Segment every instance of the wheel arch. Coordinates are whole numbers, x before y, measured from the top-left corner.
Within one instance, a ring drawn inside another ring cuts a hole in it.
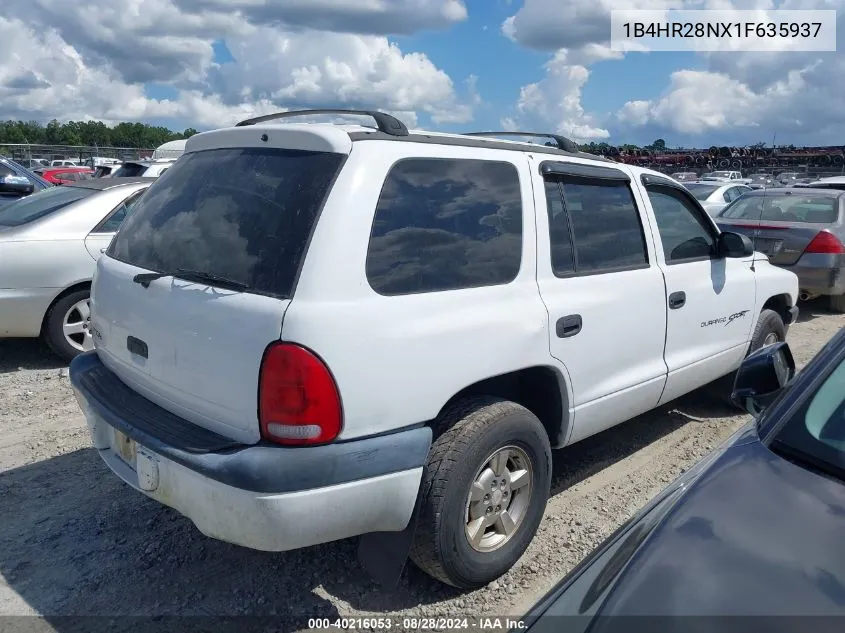
[[[57,294],[52,300],[42,316],[40,331],[43,334],[50,312],[57,302],[68,295],[81,290],[90,289],[92,281],[89,279],[72,284]]]
[[[533,413],[539,419],[546,431],[552,448],[558,448],[564,446],[570,434],[571,421],[569,413],[569,391],[567,382],[559,370],[549,366],[537,365],[486,378],[466,386],[457,392],[441,407],[438,417],[448,407],[459,400],[477,396],[493,396],[514,402],[523,406]]]

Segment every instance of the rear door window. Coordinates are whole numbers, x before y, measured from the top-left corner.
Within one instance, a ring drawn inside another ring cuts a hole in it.
[[[366,260],[366,274],[372,289],[383,295],[401,295],[505,284],[515,280],[521,265],[523,224],[520,182],[516,167],[511,163],[485,160],[420,158],[403,160],[394,165],[387,176],[376,208]]]
[[[108,256],[135,266],[160,273],[176,272],[183,269],[227,278],[245,286],[248,292],[290,298],[302,258],[319,212],[342,162],[342,154],[277,149],[227,148],[185,154],[173,167],[152,184],[126,219],[109,248]]]
[[[0,226],[19,226],[47,216],[67,206],[90,196],[96,192],[93,190],[66,186],[64,187],[53,187],[20,199],[0,209]]]

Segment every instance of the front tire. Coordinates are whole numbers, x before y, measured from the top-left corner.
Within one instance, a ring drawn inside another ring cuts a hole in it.
[[[42,338],[51,350],[58,356],[68,362],[78,355],[93,348],[93,342],[90,330],[90,291],[88,288],[72,292],[60,298],[51,306],[45,318],[42,333]]]
[[[478,397],[460,401],[447,408],[436,421],[435,435],[422,488],[423,499],[410,557],[419,568],[440,581],[458,588],[469,589],[484,586],[505,573],[518,561],[532,540],[542,519],[550,489],[552,461],[548,435],[537,417],[524,407],[515,403],[489,397]]]

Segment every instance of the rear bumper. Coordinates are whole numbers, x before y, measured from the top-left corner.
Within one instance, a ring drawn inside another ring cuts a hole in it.
[[[30,289],[0,289],[0,337],[36,337],[40,335],[42,323],[46,312],[54,298],[62,290],[57,288],[34,288]]]
[[[372,532],[404,530],[411,518],[431,440],[431,429],[422,427],[382,436],[315,447],[289,448],[263,444],[241,445],[170,414],[128,388],[92,352],[79,356],[71,363],[70,378],[77,399],[86,417],[94,446],[115,474],[142,493],[183,513],[207,536],[259,550],[285,551]],[[118,432],[133,440],[134,456],[122,456]]]
[[[798,275],[800,289],[814,295],[839,295],[845,293],[845,258],[839,255],[817,254],[807,254],[802,256],[795,265],[782,267]]]

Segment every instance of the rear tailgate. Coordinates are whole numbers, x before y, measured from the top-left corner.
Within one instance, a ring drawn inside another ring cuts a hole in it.
[[[260,366],[266,346],[280,337],[282,323],[318,212],[345,155],[301,132],[286,134],[274,125],[272,147],[261,140],[263,130],[250,127],[207,133],[189,141],[189,151],[147,190],[98,264],[92,292],[94,339],[99,357],[123,382],[159,406],[194,423],[241,442],[253,443],[259,440],[258,385]]]

